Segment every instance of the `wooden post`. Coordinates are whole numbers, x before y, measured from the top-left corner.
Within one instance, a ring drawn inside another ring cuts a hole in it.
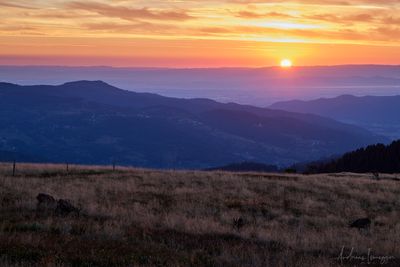
[[[69,163],[66,163],[66,170],[68,174],[69,172]]]
[[[116,168],[115,164],[115,161],[113,161],[113,172],[115,172],[115,166]]]
[[[14,160],[13,163],[13,169],[12,176],[15,176],[16,168],[16,160]]]

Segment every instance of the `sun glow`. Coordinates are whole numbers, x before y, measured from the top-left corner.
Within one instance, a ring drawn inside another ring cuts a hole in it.
[[[291,60],[287,59],[283,59],[280,64],[281,67],[284,68],[289,68],[293,66],[291,65],[293,65]]]

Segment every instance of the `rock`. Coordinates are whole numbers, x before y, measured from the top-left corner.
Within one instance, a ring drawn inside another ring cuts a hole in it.
[[[57,205],[57,200],[56,202],[55,198],[50,195],[42,193],[40,193],[36,198],[38,202],[37,205],[37,209],[40,210],[53,210],[55,209]]]
[[[371,220],[368,218],[361,218],[356,220],[351,223],[350,223],[349,227],[352,228],[364,229],[369,228],[371,224]]]
[[[50,195],[42,193],[41,193],[36,197],[38,202],[37,205],[37,210],[41,212],[50,212],[53,214],[64,216],[68,215],[72,213],[79,214],[80,210],[76,207],[68,200],[63,199],[59,199],[58,201],[53,197]]]
[[[57,203],[57,206],[55,212],[58,215],[65,216],[70,214],[71,213],[79,214],[80,210],[74,206],[72,204],[69,200],[61,199],[59,199]]]
[[[244,227],[245,224],[245,220],[241,217],[237,217],[239,218],[234,218],[233,221],[233,227],[238,231],[240,231],[241,228]]]

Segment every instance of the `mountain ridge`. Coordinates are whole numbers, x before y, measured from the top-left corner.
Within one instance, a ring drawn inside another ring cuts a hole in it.
[[[101,80],[117,87],[126,89],[130,91],[155,93],[171,97],[186,98],[210,98],[224,103],[231,102],[246,104],[262,107],[281,101],[299,98],[312,99],[316,96],[330,97],[349,92],[359,95],[371,94],[376,95],[383,94],[388,95],[398,92],[397,88],[400,88],[400,67],[387,65],[344,65],[340,66],[319,66],[293,67],[289,72],[277,67],[251,68],[224,68],[168,69],[158,68],[154,69],[144,68],[72,67],[63,67],[45,66],[41,67],[13,66],[0,66],[0,80],[23,85],[40,84],[58,85],[67,82],[79,80]]]
[[[233,162],[254,161],[276,165],[287,165],[303,159],[317,159],[323,156],[345,152],[361,146],[387,140],[360,128],[315,115],[306,115],[230,103],[226,104],[206,99],[181,99],[146,93],[139,93],[123,90],[100,81],[79,81],[57,86],[16,86],[12,84],[0,84],[0,97],[1,110],[0,123],[4,126],[0,131],[0,136],[5,140],[0,148],[4,150],[16,149],[23,153],[51,156],[53,161],[60,162],[108,164],[113,158],[118,158],[119,164],[161,168],[204,168],[229,164]]]
[[[367,96],[342,95],[334,98],[321,98],[309,101],[297,100],[278,102],[268,107],[271,108],[307,114],[311,113],[330,118],[343,122],[354,124],[367,129],[378,134],[383,135],[395,140],[400,138],[400,118],[398,115],[400,112],[400,95],[386,96]]]

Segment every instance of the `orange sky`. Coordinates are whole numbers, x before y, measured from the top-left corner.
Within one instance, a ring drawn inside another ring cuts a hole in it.
[[[121,0],[70,1],[66,0],[0,0],[0,64],[15,65],[97,65],[163,67],[194,67],[249,66],[253,67],[275,65],[283,58],[290,58],[297,65],[376,64],[400,64],[400,0],[298,0],[288,1],[274,0],[270,1],[252,0],[163,0],[137,0],[133,1]]]

